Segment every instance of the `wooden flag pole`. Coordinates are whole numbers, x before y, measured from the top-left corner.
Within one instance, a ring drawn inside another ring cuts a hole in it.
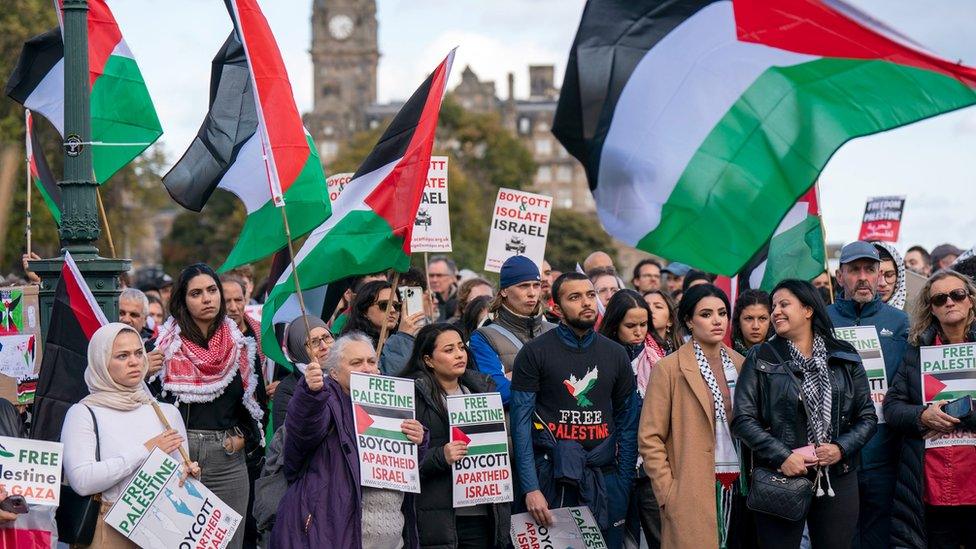
[[[292,272],[292,278],[293,278],[298,299],[300,311],[305,325],[307,340],[306,346],[310,345],[311,338],[310,329],[310,325],[307,318],[307,313],[295,261],[295,254],[286,209],[283,205],[277,209],[281,211],[289,253]]]
[[[388,326],[387,319],[388,319],[394,302],[397,296],[397,290],[400,274],[399,272],[395,272],[392,284],[392,288],[391,295],[386,307],[385,316],[383,321],[376,351],[378,360],[388,335]]]
[[[172,429],[171,425],[163,413],[155,399],[151,403],[157,417],[167,430]],[[187,466],[191,463],[190,457],[181,443],[179,449],[180,454]]]
[[[106,233],[107,240],[112,259],[113,258],[117,258],[116,250],[114,244],[103,201],[101,196],[100,187],[96,189],[97,202],[99,211]]]

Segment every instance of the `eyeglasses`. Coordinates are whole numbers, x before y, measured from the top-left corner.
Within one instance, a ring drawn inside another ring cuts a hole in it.
[[[948,299],[952,299],[953,302],[960,303],[971,297],[967,289],[959,288],[946,293],[937,294],[930,296],[930,300],[931,304],[937,307],[941,307],[945,305]]]
[[[374,304],[382,310],[386,310],[390,304],[389,300],[385,300],[381,301],[378,301]],[[401,311],[402,304],[398,301],[394,301],[392,305],[392,309],[396,311]]]
[[[885,281],[890,284],[894,284],[897,279],[897,271],[889,271],[881,273]]]
[[[320,337],[313,338],[308,341],[311,348],[316,348],[334,343],[334,338],[331,336],[322,336]]]

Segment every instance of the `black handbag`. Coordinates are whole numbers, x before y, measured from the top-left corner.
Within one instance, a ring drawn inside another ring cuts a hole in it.
[[[64,483],[61,485],[60,504],[56,512],[56,519],[59,541],[69,544],[91,545],[96,528],[101,505],[101,499],[100,494],[88,496],[78,495],[68,484]],[[85,406],[91,415],[96,439],[95,459],[100,462],[100,446],[97,421],[91,408]]]

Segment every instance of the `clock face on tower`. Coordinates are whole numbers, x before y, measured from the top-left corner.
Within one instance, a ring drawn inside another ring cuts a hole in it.
[[[348,15],[336,15],[329,20],[328,26],[330,34],[337,40],[344,40],[350,37],[353,31],[354,25],[353,21]]]

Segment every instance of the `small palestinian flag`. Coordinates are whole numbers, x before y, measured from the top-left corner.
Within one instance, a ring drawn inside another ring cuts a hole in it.
[[[970,371],[951,371],[936,373],[922,373],[922,386],[924,403],[941,400],[952,400],[969,395],[976,398],[976,377],[971,369]]]
[[[632,246],[715,273],[733,276],[766,244],[795,203],[810,188],[833,153],[847,141],[976,104],[976,69],[934,56],[852,6],[850,0],[592,0],[587,2],[569,58],[552,130],[568,151],[584,165],[602,224],[610,234]]]
[[[29,404],[33,402],[35,398],[36,389],[38,380],[37,376],[31,376],[18,380],[16,392],[18,404]]]
[[[451,426],[451,442],[458,441],[468,444],[468,456],[506,453],[508,449],[506,428],[504,422],[497,422],[493,423],[469,424],[461,426]]]
[[[84,378],[84,373],[87,368],[87,353],[89,341],[95,332],[108,321],[88,287],[70,253],[66,253],[60,279],[56,288],[47,335],[43,349],[43,356],[35,398],[34,418],[30,438],[42,440],[59,441],[64,418],[69,408],[89,394]]]
[[[61,222],[61,191],[46,161],[43,150],[38,141],[34,127],[32,113],[28,108],[26,112],[26,143],[27,159],[31,180],[41,194],[53,217],[59,226]]]
[[[409,442],[409,438],[401,431],[401,425],[404,420],[414,419],[413,410],[368,405],[354,404],[357,433],[363,435]]]

